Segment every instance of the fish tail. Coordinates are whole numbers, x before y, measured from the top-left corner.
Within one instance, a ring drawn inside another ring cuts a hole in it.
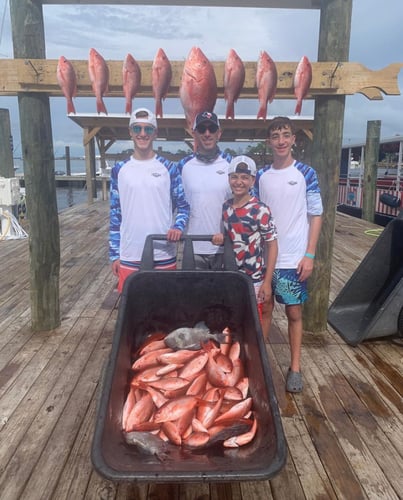
[[[257,119],[261,119],[266,120],[267,112],[267,104],[265,105],[261,104],[257,114]]]
[[[108,114],[104,103],[102,97],[98,97],[96,101],[96,107],[98,114],[101,113],[103,113]]]
[[[127,114],[131,114],[132,112],[132,101],[131,99],[127,99],[126,101],[125,112]]]
[[[228,337],[227,335],[223,333],[220,333],[216,335],[216,339],[218,343],[223,344],[229,343],[228,342]]]
[[[296,115],[300,115],[302,108],[302,100],[298,100],[295,108],[295,113]]]
[[[72,114],[70,113],[76,114],[76,112],[74,104],[72,100],[73,99],[68,99],[67,102],[67,114]]]
[[[156,100],[155,113],[156,117],[162,118],[163,116],[162,103],[162,99],[158,99]]]
[[[234,102],[232,101],[228,101],[227,105],[226,114],[226,119],[234,119]]]

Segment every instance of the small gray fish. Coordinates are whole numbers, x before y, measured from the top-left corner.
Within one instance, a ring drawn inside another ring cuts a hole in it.
[[[202,344],[210,339],[214,340],[219,343],[226,343],[226,338],[225,334],[219,333],[210,333],[210,330],[204,322],[198,322],[193,328],[189,327],[183,327],[174,330],[167,335],[164,340],[167,346],[175,350],[183,349],[194,350],[200,350]]]
[[[140,450],[145,453],[149,455],[155,455],[160,461],[164,461],[169,457],[168,452],[168,444],[159,437],[148,432],[142,432],[132,431],[134,432],[123,433],[125,440],[127,444],[136,446]]]

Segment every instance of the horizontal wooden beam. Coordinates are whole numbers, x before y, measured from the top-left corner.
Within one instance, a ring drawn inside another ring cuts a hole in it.
[[[114,0],[112,4],[119,5],[141,5],[180,6],[224,7],[245,7],[280,8],[303,9],[320,9],[320,0]],[[42,4],[66,5],[69,4],[86,4],[90,5],[101,4],[110,5],[112,0],[81,0],[77,1],[71,0],[42,0]]]
[[[359,92],[372,100],[383,99],[382,94],[391,95],[400,95],[398,83],[398,76],[403,63],[393,63],[380,70],[374,71],[367,68],[361,64],[352,62],[312,62],[313,78],[308,99],[320,95],[351,95]],[[0,59],[0,95],[16,95],[22,92],[42,92],[52,96],[61,96],[62,92],[57,82],[56,71],[58,60],[42,59]],[[276,62],[278,77],[276,99],[286,99],[293,98],[293,78],[298,62]],[[88,60],[71,60],[76,72],[78,85],[77,96],[86,97],[93,96],[88,70]],[[107,60],[110,74],[108,96],[115,97],[123,97],[122,80],[122,61]],[[257,98],[257,91],[255,80],[257,62],[244,62],[246,71],[245,83],[240,98]],[[152,97],[151,74],[152,61],[138,61],[142,74],[141,87],[136,97]],[[178,97],[180,83],[184,61],[171,61],[173,75],[168,97]],[[215,71],[218,87],[218,97],[223,97],[224,62],[212,62]]]

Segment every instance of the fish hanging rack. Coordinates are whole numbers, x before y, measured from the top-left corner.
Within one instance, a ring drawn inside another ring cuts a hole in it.
[[[312,81],[307,99],[322,95],[350,95],[361,93],[371,100],[382,100],[384,95],[400,95],[398,76],[403,63],[393,63],[380,70],[370,70],[360,63],[350,62],[312,62]],[[52,96],[63,96],[56,78],[58,60],[46,59],[0,59],[0,95],[17,95],[22,92],[42,92]],[[276,62],[278,77],[275,99],[294,99],[293,81],[298,62]],[[89,76],[87,60],[71,60],[77,76],[77,97],[92,97],[93,93]],[[123,97],[122,80],[122,69],[123,61],[107,60],[110,76],[107,97]],[[245,61],[245,81],[239,98],[257,98],[256,77],[257,62]],[[153,61],[138,61],[142,74],[141,85],[136,97],[152,97],[151,69]],[[184,61],[171,61],[172,71],[172,78],[167,97],[178,98],[179,90]],[[217,98],[223,98],[224,61],[218,62],[212,62],[217,81]]]

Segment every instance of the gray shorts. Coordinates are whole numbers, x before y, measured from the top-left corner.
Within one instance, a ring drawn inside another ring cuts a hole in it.
[[[194,254],[195,264],[195,270],[223,270],[223,253],[217,253],[215,254]]]

